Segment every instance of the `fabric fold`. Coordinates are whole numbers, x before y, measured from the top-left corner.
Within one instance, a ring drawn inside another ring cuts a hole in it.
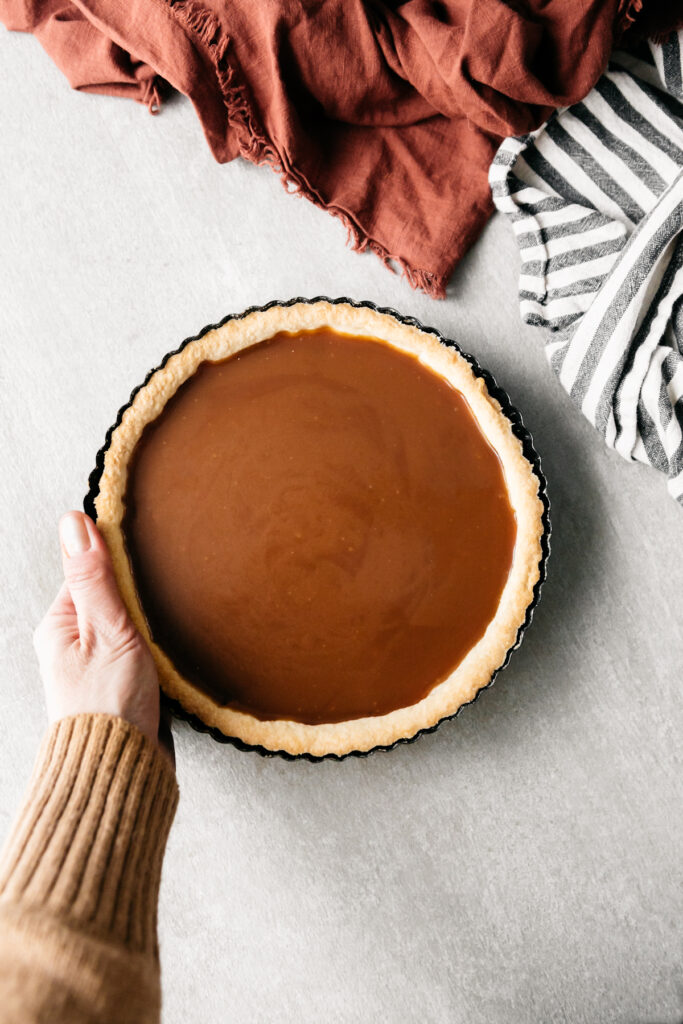
[[[514,5],[502,0],[409,0],[403,4],[339,0],[287,4],[279,0],[231,0],[139,0],[132,6],[109,0],[0,0],[0,17],[10,28],[34,32],[77,89],[133,96],[158,110],[161,79],[191,97],[216,160],[227,161],[239,156],[275,168],[287,186],[344,221],[353,248],[375,252],[388,267],[402,270],[412,285],[443,298],[452,269],[477,238],[492,210],[486,172],[502,135],[536,128],[558,104],[572,103],[584,96],[605,68],[615,37],[637,17],[641,0],[530,0]]]
[[[563,387],[609,445],[627,459],[648,463],[667,475],[670,494],[683,505],[683,87],[683,31],[658,44],[643,45],[631,52],[615,53],[607,71],[584,101],[554,115],[543,128],[529,135],[505,140],[491,165],[490,180],[495,206],[511,220],[522,258],[519,289],[521,318],[548,331],[547,356]]]

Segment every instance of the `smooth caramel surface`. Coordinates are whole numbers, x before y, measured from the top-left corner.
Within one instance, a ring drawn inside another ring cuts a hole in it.
[[[281,718],[314,724],[380,715],[417,702],[452,671],[483,634],[494,614],[512,561],[516,528],[499,459],[480,431],[462,394],[415,359],[382,342],[323,330],[278,335],[219,363],[203,363],[142,434],[129,467],[123,530],[138,592],[153,637],[187,679],[218,702],[264,719]]]

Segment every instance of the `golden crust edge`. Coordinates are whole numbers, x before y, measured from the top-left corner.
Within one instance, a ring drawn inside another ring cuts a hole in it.
[[[259,310],[227,323],[192,341],[167,361],[136,394],[113,433],[107,450],[95,505],[100,529],[111,552],[115,575],[130,615],[152,651],[164,692],[205,724],[247,744],[292,754],[343,754],[391,744],[436,724],[473,699],[503,662],[525,618],[540,573],[543,505],[538,494],[539,482],[498,402],[489,395],[483,380],[475,376],[466,359],[431,335],[372,309],[322,302]],[[382,716],[313,726],[285,720],[262,721],[250,715],[220,706],[185,680],[152,639],[136,591],[121,531],[128,461],[144,427],[158,416],[168,400],[203,360],[220,360],[281,330],[306,330],[326,325],[347,333],[374,336],[419,357],[422,363],[450,381],[467,399],[483,432],[500,457],[517,523],[517,537],[511,569],[496,614],[481,639],[451,674],[418,703]]]

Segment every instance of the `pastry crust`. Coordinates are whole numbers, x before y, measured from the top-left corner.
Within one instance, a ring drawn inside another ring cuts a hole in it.
[[[539,481],[498,402],[488,393],[484,380],[476,376],[468,362],[454,349],[443,344],[433,335],[371,308],[322,301],[266,308],[229,321],[190,342],[165,362],[136,394],[111,436],[95,501],[98,525],[111,552],[116,577],[128,610],[154,655],[163,691],[208,726],[218,728],[224,735],[273,751],[320,756],[367,750],[408,738],[450,716],[488,684],[516,642],[541,571],[544,506],[539,496]],[[220,360],[283,331],[311,330],[325,325],[343,333],[379,338],[401,350],[416,355],[423,364],[447,380],[466,398],[481,430],[500,458],[518,527],[512,565],[495,615],[484,635],[449,676],[418,703],[381,716],[315,725],[283,720],[262,721],[246,713],[222,707],[180,675],[169,658],[152,639],[138,596],[123,538],[122,523],[129,460],[145,426],[158,417],[169,399],[202,362]]]

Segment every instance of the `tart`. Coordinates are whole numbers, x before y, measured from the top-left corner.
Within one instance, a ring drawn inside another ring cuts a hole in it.
[[[188,340],[137,388],[108,437],[86,501],[111,551],[117,581],[130,614],[151,648],[164,692],[183,712],[226,738],[261,751],[317,757],[364,752],[408,739],[453,715],[491,681],[521,637],[543,577],[548,523],[544,481],[528,435],[503,392],[472,360],[434,332],[366,303],[322,299],[275,304],[232,317]]]

